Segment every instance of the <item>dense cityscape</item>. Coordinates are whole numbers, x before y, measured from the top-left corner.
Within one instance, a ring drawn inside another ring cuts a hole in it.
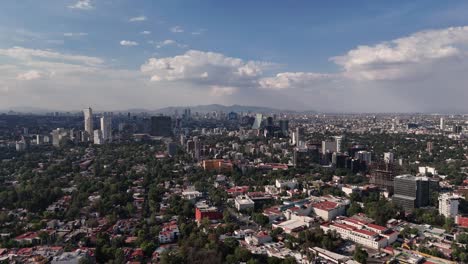
[[[467,115],[391,114],[331,114],[271,111],[267,112],[195,112],[190,108],[176,108],[172,114],[94,112],[91,107],[79,112],[57,112],[42,114],[5,113],[0,115],[0,261],[20,263],[468,263],[468,212]]]

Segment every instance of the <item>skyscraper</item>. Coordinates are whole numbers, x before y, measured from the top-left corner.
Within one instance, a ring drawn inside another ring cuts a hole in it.
[[[92,110],[90,107],[83,110],[84,116],[84,124],[85,130],[88,134],[91,139],[92,137],[94,132],[93,121],[93,115]]]
[[[342,144],[343,136],[335,136],[336,147],[336,151],[339,152],[343,151],[342,150]]]
[[[402,175],[394,177],[394,195],[392,199],[394,203],[402,207],[405,211],[409,212],[416,208],[427,206],[429,205],[429,201],[431,188],[431,181],[426,177],[417,177],[410,175]]]
[[[444,130],[445,128],[444,118],[442,116],[440,119],[440,130]]]
[[[288,136],[289,132],[289,120],[280,120],[279,123],[280,128],[281,132],[283,135],[284,136]]]
[[[102,133],[102,137],[104,142],[111,142],[112,140],[112,117],[110,113],[104,113],[100,120],[101,129]]]
[[[152,116],[151,119],[151,127],[150,134],[153,136],[159,136],[168,137],[172,135],[172,122],[171,117],[167,116]]]
[[[255,120],[252,126],[252,129],[260,129],[263,119],[263,115],[261,114],[256,114]]]

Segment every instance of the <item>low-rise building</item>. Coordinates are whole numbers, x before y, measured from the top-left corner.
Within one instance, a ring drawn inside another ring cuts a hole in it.
[[[235,198],[235,206],[238,211],[245,210],[252,208],[254,208],[255,204],[254,202],[249,196],[245,195],[240,195]]]

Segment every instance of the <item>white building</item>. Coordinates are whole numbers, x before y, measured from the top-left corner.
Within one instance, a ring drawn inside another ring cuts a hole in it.
[[[343,136],[335,136],[336,150],[337,152],[341,152],[342,150],[342,144]]]
[[[443,215],[446,217],[454,218],[458,215],[458,211],[459,201],[460,197],[452,194],[445,193],[440,195],[439,196],[439,214]]]
[[[100,122],[103,140],[105,142],[112,142],[112,116],[109,114],[106,113],[101,117]]]
[[[83,110],[84,116],[84,122],[85,130],[91,138],[94,132],[93,121],[93,113],[91,108],[87,108]]]
[[[25,151],[26,149],[26,141],[25,143],[22,139],[22,141],[17,141],[16,144],[16,151],[21,152],[21,151]]]
[[[427,167],[419,167],[419,173],[423,175],[431,174],[433,175],[437,175],[438,173],[438,172],[434,167],[430,167],[426,166]]]
[[[102,132],[101,130],[94,130],[94,141],[93,139],[95,145],[96,144],[103,144],[104,142]]]
[[[440,130],[444,130],[445,128],[445,124],[444,119],[442,116],[440,119]]]
[[[384,162],[388,164],[393,163],[394,161],[394,153],[390,152],[385,152],[384,155]]]
[[[298,183],[296,179],[288,180],[282,180],[276,179],[275,187],[276,186],[278,188],[285,189],[283,188],[288,187],[290,189],[294,189],[296,188]]]
[[[312,206],[314,214],[326,221],[330,221],[337,217],[337,216],[344,215],[346,211],[346,208],[344,204],[330,201],[323,201],[316,203],[312,204]]]
[[[398,232],[385,227],[369,223],[364,222],[353,218],[344,218],[339,220],[332,223],[325,223],[320,226],[322,230],[326,232],[329,230],[334,230],[339,233],[342,238],[352,241],[366,247],[374,249],[378,249],[383,248],[395,242],[398,236]]]
[[[245,195],[240,195],[235,198],[235,206],[238,211],[245,210],[250,208],[254,208],[254,202],[252,199]]]

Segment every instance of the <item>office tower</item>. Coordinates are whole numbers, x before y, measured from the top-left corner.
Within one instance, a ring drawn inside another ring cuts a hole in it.
[[[355,157],[355,158],[365,162],[367,166],[368,165],[371,165],[372,161],[372,153],[368,151],[361,151],[363,150],[356,152]]]
[[[463,131],[463,127],[460,125],[454,125],[452,131],[453,129],[453,133],[457,134],[461,134]]]
[[[255,120],[252,126],[252,129],[260,129],[260,128],[262,124],[263,119],[263,115],[261,114],[256,114]]]
[[[447,193],[443,193],[445,194],[440,194],[438,199],[439,203],[439,214],[443,215],[448,218],[454,218],[458,215],[458,211],[459,201],[460,197]]]
[[[390,152],[385,152],[384,155],[384,162],[387,164],[393,163],[394,161],[394,153]]]
[[[157,136],[168,137],[172,136],[172,122],[171,117],[167,116],[152,116],[151,119],[151,127],[150,134],[153,136]]]
[[[341,145],[343,138],[343,136],[335,136],[336,148],[336,152],[342,152],[342,148]]]
[[[289,120],[280,120],[279,123],[280,129],[282,134],[287,137],[289,133]]]
[[[184,146],[186,144],[186,140],[187,140],[186,136],[182,134],[181,136],[180,134],[180,142],[181,146]]]
[[[407,212],[409,212],[416,208],[424,207],[429,205],[429,201],[431,186],[430,180],[426,177],[416,177],[412,175],[402,175],[394,177],[394,195],[392,199],[394,203],[400,206]]]
[[[29,129],[26,127],[24,127],[23,130],[23,135],[28,136],[29,134]]]
[[[26,150],[27,146],[26,142],[23,140],[19,141],[17,141],[16,144],[16,151],[21,152]]]
[[[322,141],[322,154],[331,153],[336,152],[336,146],[337,146],[335,141]]]
[[[305,147],[305,129],[302,127],[296,127],[296,145],[301,148]]]
[[[196,160],[200,160],[201,154],[201,145],[200,141],[198,137],[193,137],[193,141],[194,147],[193,145],[194,151],[194,157]]]
[[[36,144],[39,145],[43,144],[44,142],[43,138],[44,139],[41,135],[36,135]]]
[[[308,168],[320,162],[319,152],[317,148],[315,147],[308,149],[310,148],[300,148],[296,147],[295,149],[294,147],[293,157],[293,161],[294,167],[299,168]]]
[[[100,122],[102,134],[103,141],[107,143],[108,142],[112,142],[112,118],[111,114],[105,113],[103,113],[105,114],[101,117]]]
[[[63,141],[67,138],[68,134],[65,129],[61,128],[56,128],[58,129],[53,130],[51,134],[52,134],[52,142],[53,146],[58,147],[60,146]]]
[[[186,120],[190,120],[191,118],[191,109],[187,108],[188,109],[184,109],[183,119]]]
[[[170,157],[174,157],[177,153],[177,144],[173,142],[169,142],[168,144],[167,142],[167,152]]]
[[[102,144],[104,143],[102,131],[100,130],[94,130],[94,134],[93,132],[94,138],[94,144]]]
[[[444,118],[442,116],[440,119],[440,130],[444,130],[445,128]]]
[[[93,115],[92,110],[91,108],[87,108],[83,110],[84,116],[84,124],[85,130],[88,134],[90,138],[92,137],[94,132],[93,121]]]

